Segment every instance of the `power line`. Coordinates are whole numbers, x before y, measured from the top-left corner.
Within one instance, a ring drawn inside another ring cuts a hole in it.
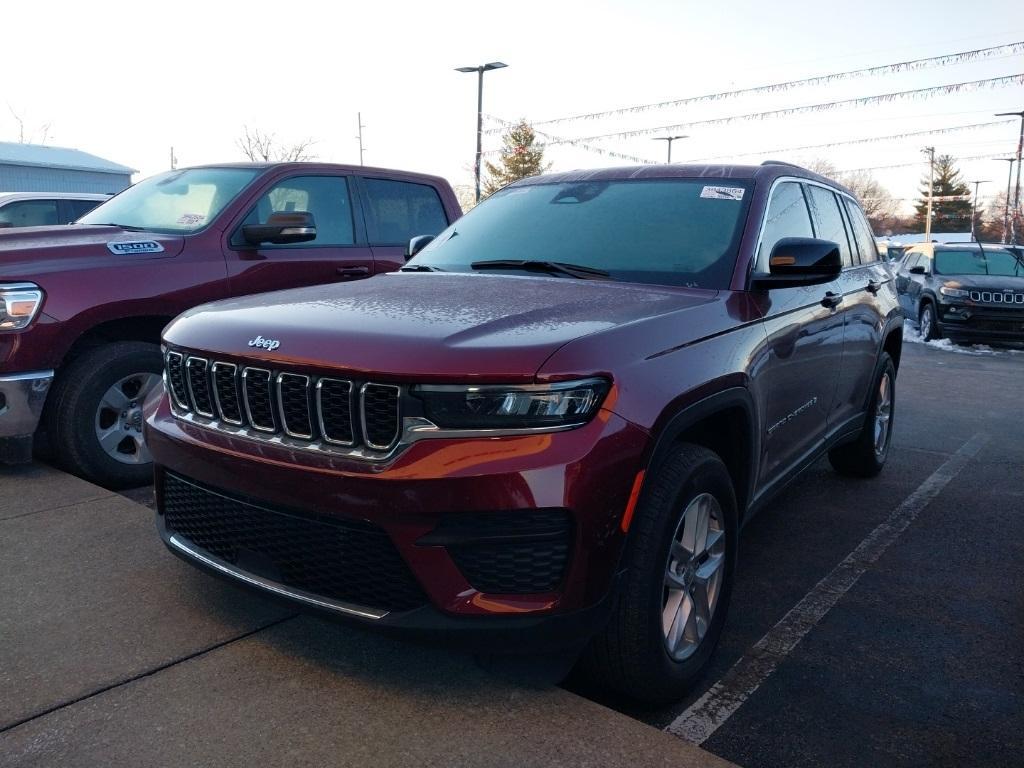
[[[912,167],[921,165],[923,161],[916,162],[879,166],[839,170],[835,171],[836,174],[846,174],[864,171],[871,171],[898,168]],[[999,154],[990,154],[962,157],[955,158],[957,162],[973,161],[980,160],[991,160],[1003,158],[1006,153]]]
[[[1003,58],[1024,52],[1024,41],[1010,43],[937,56],[928,57],[793,80],[683,98],[538,121],[534,125],[546,125],[579,120],[589,120],[718,100],[758,93],[775,93],[802,87],[811,87],[848,79],[952,65],[975,60],[994,58]]]
[[[683,161],[691,163],[702,162],[726,158],[749,157],[835,147],[839,146],[871,143],[909,138],[928,135],[936,135],[971,130],[1017,122],[1014,120],[1001,120],[957,126],[887,135],[793,147],[772,149],[760,151],[726,154]]]
[[[763,119],[815,112],[832,111],[843,107],[860,106],[889,102],[903,99],[926,98],[940,94],[947,94],[984,88],[994,88],[1020,84],[1024,84],[1024,73],[1019,73],[997,77],[894,92],[875,95],[745,114],[625,131],[576,138],[571,141],[588,142],[611,138],[623,139],[691,128],[697,126],[720,125],[738,121]],[[569,140],[551,143],[569,143]]]
[[[540,147],[545,147],[552,144],[568,145],[605,156],[642,164],[655,164],[655,161],[628,154],[618,152],[601,147],[596,147],[577,140],[551,135],[541,131],[534,130],[535,135],[548,140]],[[514,123],[487,114],[488,119],[498,122],[505,127],[512,127]],[[483,155],[491,155],[499,153],[500,149],[485,151]]]

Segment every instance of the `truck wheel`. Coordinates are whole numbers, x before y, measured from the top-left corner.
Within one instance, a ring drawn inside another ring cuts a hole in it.
[[[884,466],[891,445],[895,398],[895,369],[889,354],[883,353],[880,370],[876,379],[871,401],[863,428],[857,438],[852,442],[838,446],[829,452],[829,460],[835,470],[841,474],[862,477],[872,477],[878,474]]]
[[[919,329],[922,337],[926,342],[943,338],[940,330],[934,305],[930,302],[924,302],[921,307],[919,317]]]
[[[48,409],[47,428],[52,449],[59,463],[67,470],[95,483],[112,488],[120,488],[144,485],[152,481],[152,460],[144,440],[142,409],[145,398],[161,381],[162,361],[158,345],[141,342],[117,342],[87,351],[74,359],[58,376]]]
[[[731,594],[738,533],[736,501],[730,475],[720,458],[707,448],[682,443],[648,479],[632,523],[624,559],[626,576],[606,629],[593,638],[581,661],[580,671],[596,683],[643,702],[662,704],[677,700],[704,669],[721,635]]]

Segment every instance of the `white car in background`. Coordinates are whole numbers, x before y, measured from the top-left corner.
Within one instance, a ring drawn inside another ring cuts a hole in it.
[[[9,193],[0,192],[0,229],[7,228],[69,224],[87,213],[102,202],[110,198],[110,194],[21,192]]]

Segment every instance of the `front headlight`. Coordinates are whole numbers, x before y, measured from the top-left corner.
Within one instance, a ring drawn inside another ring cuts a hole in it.
[[[608,382],[601,379],[587,379],[546,385],[420,385],[412,388],[412,394],[423,402],[426,417],[441,428],[462,429],[516,429],[573,426],[585,423],[596,413],[609,387]]]
[[[31,283],[19,283],[15,284],[0,284],[0,331],[23,329],[29,325],[38,313],[43,301],[43,292],[39,287]]]
[[[948,285],[944,285],[939,288],[939,292],[944,296],[951,298],[968,298],[970,294],[968,290],[964,290],[959,288]]]

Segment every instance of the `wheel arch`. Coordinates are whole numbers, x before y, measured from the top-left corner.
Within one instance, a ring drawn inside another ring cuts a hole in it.
[[[89,327],[77,336],[63,356],[59,367],[65,366],[84,351],[109,343],[123,341],[138,341],[159,344],[162,330],[174,317],[155,314],[120,317],[108,320]]]

